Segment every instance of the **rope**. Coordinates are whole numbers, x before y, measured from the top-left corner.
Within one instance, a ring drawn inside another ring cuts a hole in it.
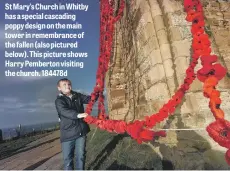
[[[170,128],[172,129],[153,129],[156,131],[157,130],[158,131],[162,130],[169,131],[203,131],[207,129],[205,128],[186,128],[188,129],[184,128],[183,129],[175,128],[176,129]]]

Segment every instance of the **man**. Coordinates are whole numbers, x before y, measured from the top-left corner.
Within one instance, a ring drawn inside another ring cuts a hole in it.
[[[80,93],[72,91],[71,81],[65,78],[58,81],[57,86],[60,93],[55,101],[55,105],[59,116],[60,122],[60,138],[63,156],[64,162],[64,170],[74,170],[73,162],[74,156],[74,150],[75,152],[75,170],[84,170],[85,158],[85,152],[86,136],[90,129],[87,123],[82,119],[87,116],[87,113],[84,113],[84,108],[83,104],[87,104],[91,101],[91,96],[84,95]],[[99,97],[97,96],[96,100]]]

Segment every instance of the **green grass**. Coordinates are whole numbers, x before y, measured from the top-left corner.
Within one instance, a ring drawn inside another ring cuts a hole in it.
[[[122,135],[113,133],[109,133],[105,131],[98,129],[92,128],[92,131],[89,133],[87,142],[86,169],[91,170],[112,170],[117,169],[123,170],[138,169],[142,170],[147,169],[154,169],[157,164],[161,161],[160,157],[155,153],[153,151],[148,145],[143,144],[139,144],[128,136],[126,135]]]

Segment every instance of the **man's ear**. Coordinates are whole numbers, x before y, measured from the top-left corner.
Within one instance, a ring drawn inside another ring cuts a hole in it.
[[[58,85],[57,89],[60,91],[61,91],[60,87]]]

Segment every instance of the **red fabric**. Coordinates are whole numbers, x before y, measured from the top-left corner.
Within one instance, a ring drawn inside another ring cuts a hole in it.
[[[212,75],[214,76],[219,80],[220,80],[226,75],[227,71],[222,65],[218,64],[211,65],[211,64],[206,63],[199,71],[198,69],[197,75],[198,79],[203,82],[210,76],[208,75]]]
[[[215,55],[212,55],[208,56],[202,56],[201,58],[202,64],[201,62],[202,65],[211,64],[216,62],[218,57]]]
[[[230,133],[230,126],[229,122],[223,119],[219,119],[212,123],[207,127],[207,131],[212,138],[219,144],[224,147],[228,148],[229,150],[230,146],[230,137],[226,136]]]

